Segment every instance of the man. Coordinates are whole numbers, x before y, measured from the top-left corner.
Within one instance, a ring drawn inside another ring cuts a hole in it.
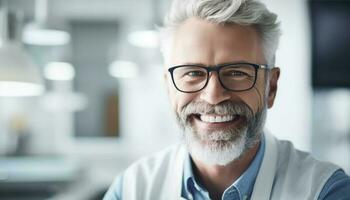
[[[183,131],[183,145],[174,146],[155,155],[138,161],[118,177],[105,196],[105,200],[121,199],[126,200],[147,199],[151,200],[190,199],[200,200],[205,199],[237,199],[241,200],[250,199],[350,199],[350,178],[338,167],[330,163],[317,161],[308,154],[297,150],[288,142],[278,140],[263,129],[267,110],[272,107],[275,99],[280,69],[274,66],[274,58],[280,32],[276,15],[268,11],[263,4],[255,0],[175,0],[165,22],[165,27],[161,30],[163,37],[162,48],[165,60],[165,78],[172,106],[176,114],[178,122]]]

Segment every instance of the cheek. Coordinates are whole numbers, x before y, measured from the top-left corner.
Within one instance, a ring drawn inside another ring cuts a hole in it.
[[[175,112],[179,113],[183,107],[193,100],[194,99],[196,95],[194,94],[187,93],[183,93],[179,91],[174,87],[172,82],[170,83],[168,83],[168,92],[172,107]]]
[[[183,107],[189,103],[194,100],[194,96],[196,95],[183,93],[179,92],[175,92],[177,93],[174,96],[174,100],[173,107],[176,111],[176,112],[180,113]]]
[[[259,107],[259,102],[257,97],[258,97],[257,93],[255,89],[256,88],[252,88],[249,92],[245,92],[239,95],[241,100],[250,107],[255,114],[258,111]]]
[[[264,81],[257,81],[255,85],[251,90],[244,92],[243,92],[240,94],[239,95],[242,101],[246,103],[253,111],[255,113],[262,110],[262,109],[264,105]]]

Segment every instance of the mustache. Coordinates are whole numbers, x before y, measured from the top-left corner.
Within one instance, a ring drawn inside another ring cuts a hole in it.
[[[189,116],[195,114],[208,114],[229,115],[238,115],[246,117],[248,119],[254,118],[254,114],[250,107],[246,104],[242,102],[225,101],[215,105],[209,104],[205,102],[191,102],[184,106],[181,111],[180,113],[180,117],[184,123],[185,122],[186,122]]]

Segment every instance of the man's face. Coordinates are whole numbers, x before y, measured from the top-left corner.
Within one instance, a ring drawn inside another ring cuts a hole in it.
[[[259,69],[255,86],[251,90],[240,92],[235,92],[229,91],[223,88],[220,83],[216,72],[211,73],[207,86],[201,91],[194,93],[184,93],[177,90],[172,83],[170,74],[166,72],[168,90],[172,105],[176,113],[180,125],[184,130],[187,145],[192,156],[207,163],[224,165],[241,156],[249,146],[249,138],[256,142],[263,126],[267,107],[272,107],[275,95],[278,76],[278,71],[272,71],[272,77],[270,83],[272,89],[265,96],[265,72]],[[225,63],[240,62],[245,62],[261,64],[266,64],[258,34],[255,28],[250,26],[228,25],[219,25],[195,18],[192,18],[185,21],[175,32],[171,49],[170,58],[167,68],[177,65],[188,64],[199,64],[208,66],[212,66]]]

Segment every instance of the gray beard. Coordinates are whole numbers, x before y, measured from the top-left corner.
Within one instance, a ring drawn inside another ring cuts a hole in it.
[[[243,102],[235,103],[230,101],[226,101],[214,106],[203,102],[192,102],[183,107],[180,113],[176,113],[178,123],[183,131],[183,141],[185,144],[192,157],[201,161],[206,164],[213,165],[219,165],[224,166],[242,157],[246,152],[257,144],[260,140],[265,122],[267,111],[267,106],[265,105],[261,111],[259,111],[254,115],[252,110]],[[241,117],[245,117],[246,121],[242,126],[232,129],[212,132],[199,132],[192,126],[190,115],[199,113],[204,114],[237,115]]]

